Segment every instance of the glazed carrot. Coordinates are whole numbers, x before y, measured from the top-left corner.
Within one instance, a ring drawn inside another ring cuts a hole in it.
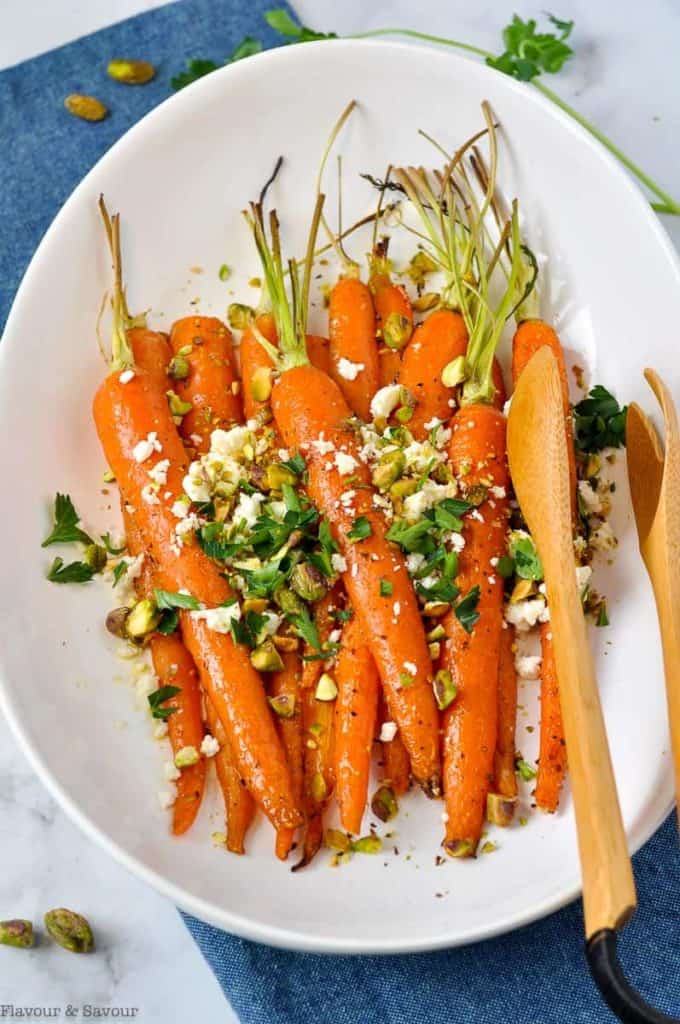
[[[330,372],[352,410],[364,420],[370,420],[370,401],[366,396],[374,394],[378,390],[380,377],[375,313],[371,291],[357,276],[345,276],[340,278],[331,291],[329,306],[329,330],[331,367]]]
[[[238,390],[240,386],[236,375],[231,332],[223,322],[213,317],[191,316],[176,321],[171,329],[170,342],[176,360],[185,359],[186,365],[172,381],[172,389],[182,401],[190,402],[192,406],[182,420],[183,436],[202,438],[203,449],[213,429],[227,427],[242,417],[242,406]],[[188,372],[187,376],[181,376],[185,368]]]
[[[575,523],[577,518],[576,497],[576,470],[571,407],[569,393],[569,385],[563,350],[558,335],[550,325],[539,319],[526,319],[517,326],[513,340],[512,365],[512,378],[515,385],[524,368],[536,351],[543,347],[549,347],[556,359],[561,381],[569,464],[569,472],[572,495],[572,511]]]
[[[452,390],[444,385],[441,378],[445,366],[454,359],[466,353],[468,338],[463,316],[451,310],[446,309],[433,311],[415,330],[403,354],[399,382],[410,391],[416,401],[414,412],[407,427],[417,440],[424,440],[429,432],[426,426],[434,417],[445,422],[451,417],[453,394]]]
[[[167,373],[172,354],[167,333],[148,330],[142,327],[133,327],[127,331],[127,338],[133,354],[136,366],[145,371],[157,381],[158,387],[169,388]]]
[[[540,692],[541,712],[538,769],[536,791],[536,804],[545,811],[552,814],[558,808],[560,789],[567,770],[567,756],[562,723],[559,689],[550,629],[548,623],[541,626],[541,683]],[[556,332],[542,320],[533,318],[522,321],[517,328],[513,341],[512,374],[515,385],[528,360],[543,346],[548,346],[556,357],[561,380],[572,500],[572,515],[577,523],[577,498],[575,454],[567,372],[562,347]]]
[[[379,362],[379,379],[380,387],[388,386],[397,382],[400,373],[402,361],[402,357],[400,352],[381,345],[378,352]]]
[[[448,613],[443,623],[446,632],[441,661],[451,674],[458,694],[444,714],[444,783],[447,814],[445,848],[451,856],[474,856],[481,833],[493,770],[497,736],[499,659],[502,629],[503,579],[494,571],[491,561],[505,554],[508,508],[509,475],[506,462],[505,417],[491,404],[465,404],[451,421],[452,433],[449,449],[450,462],[455,475],[464,480],[466,489],[480,485],[500,488],[494,497],[485,499],[473,515],[468,515],[464,521],[465,546],[460,554],[458,582],[462,595],[479,586],[478,619],[470,634],[465,631],[454,612]]]
[[[211,609],[232,598],[231,590],[219,570],[189,535],[182,545],[175,531],[177,521],[170,508],[182,491],[182,482],[188,468],[187,458],[168,407],[166,395],[140,370],[131,381],[121,382],[119,368],[132,366],[130,353],[101,384],[94,399],[94,417],[103,450],[127,504],[131,506],[145,546],[156,564],[158,586],[169,592],[185,590]],[[230,636],[208,629],[205,621],[184,610],[180,615],[183,638],[196,663],[203,686],[213,702],[233,746],[241,774],[260,805],[276,827],[297,825],[300,820],[281,744],[272,721],[258,674],[254,670],[244,649],[236,645]],[[154,502],[149,503],[149,471],[156,463],[167,460],[167,483]],[[145,440],[152,450],[148,458],[137,462],[136,445]]]
[[[274,318],[269,314],[261,314],[256,317],[254,326],[255,330],[251,327],[246,328],[242,336],[239,350],[241,367],[243,409],[246,420],[268,415],[269,405],[269,392],[273,362],[258,340],[256,331],[272,344],[277,343],[277,333]],[[268,396],[260,400],[255,394],[263,394]]]
[[[393,740],[381,742],[382,777],[384,784],[389,785],[397,796],[402,795],[407,792],[410,786],[410,766],[408,754],[398,731]],[[382,695],[379,702],[379,718],[381,726],[386,722],[390,721],[389,714]]]
[[[381,513],[373,506],[370,473],[359,457],[359,444],[347,421],[351,411],[335,382],[315,368],[305,364],[284,372],[274,385],[271,404],[285,447],[303,450],[308,465],[308,496],[332,524],[336,540],[349,568],[342,575],[349,598],[366,634],[371,636],[371,646],[393,718],[397,722],[410,755],[414,775],[430,795],[438,794],[440,783],[437,711],[431,686],[431,663],[417,600],[400,551],[386,539],[387,526]],[[354,459],[351,488],[332,461],[315,445],[322,436],[326,443]],[[356,542],[348,537],[356,520],[368,520],[370,535]],[[392,583],[393,593],[389,599],[380,596],[380,582],[383,577]],[[351,489],[350,501],[341,498]]]
[[[303,660],[301,698],[304,749],[303,764],[304,777],[303,786],[303,805],[305,813],[305,827],[301,860],[294,866],[296,871],[309,864],[320,848],[323,840],[323,813],[334,786],[333,746],[334,742],[333,731],[334,724],[332,703],[315,699],[316,688],[324,669],[324,662],[315,658],[313,649],[307,647],[306,654],[314,659]],[[326,645],[336,624],[333,614],[339,604],[341,589],[337,584],[316,603],[314,610],[314,621],[322,647]]]
[[[289,717],[277,717],[277,725],[286,756],[291,775],[291,781],[294,797],[298,805],[302,807],[303,785],[303,729],[301,703],[301,660],[298,652],[288,652],[281,655],[285,667],[280,671],[272,673],[269,690],[272,698],[285,698],[292,713]],[[279,859],[285,860],[291,848],[294,838],[294,830],[289,828],[277,829],[276,852]]]
[[[307,348],[309,359],[312,364],[326,373],[330,373],[331,367],[330,343],[329,339],[322,336],[307,334],[306,338]]]
[[[206,701],[206,716],[210,732],[220,745],[220,749],[214,758],[219,784],[225,800],[227,837],[226,846],[230,852],[241,855],[245,853],[244,841],[255,813],[255,804],[252,797],[239,773],[232,749],[223,726],[211,702]]]
[[[360,832],[368,788],[372,746],[374,734],[380,685],[374,662],[357,619],[353,618],[343,629],[340,652],[337,658],[334,675],[338,691],[335,705],[334,748],[336,791],[342,825],[348,832],[356,834]]]
[[[377,337],[389,350],[401,351],[409,340],[413,331],[413,309],[405,288],[394,283],[391,278],[388,257],[388,239],[384,238],[375,245],[369,263],[370,270],[369,287],[373,296],[376,317]]]
[[[514,629],[509,626],[501,630],[498,684],[498,718],[497,741],[495,759],[495,789],[501,796],[512,799],[516,798],[518,790],[515,770],[517,698],[517,678],[514,660],[514,648],[515,640]]]
[[[549,813],[553,813],[557,810],[561,788],[567,769],[567,752],[563,729],[558,680],[549,622],[541,624],[541,683],[540,698],[541,708],[538,770],[535,797],[538,807]]]

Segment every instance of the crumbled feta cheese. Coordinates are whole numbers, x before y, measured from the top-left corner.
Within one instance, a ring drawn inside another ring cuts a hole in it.
[[[464,549],[466,541],[464,537],[461,533],[453,532],[446,533],[445,541],[455,551],[459,553]]]
[[[549,615],[546,603],[543,597],[536,597],[517,602],[508,604],[505,611],[505,620],[513,625],[520,631],[526,631],[532,628],[539,622],[548,621]]]
[[[228,456],[238,460],[248,451],[248,446],[252,447],[252,432],[247,426],[237,425],[228,430],[216,429],[211,433],[210,442],[210,449],[211,453],[223,456]]]
[[[479,509],[475,508],[469,513],[470,518],[483,523],[485,520]]]
[[[371,401],[370,408],[371,415],[375,419],[388,419],[390,415],[396,407],[400,405],[402,400],[402,387],[398,384],[388,385],[378,390]]]
[[[328,639],[330,643],[334,644],[339,642],[341,638],[342,634],[341,629],[333,629],[329,634]]]
[[[147,484],[141,491],[142,500],[147,504],[152,506],[161,504],[153,484]]]
[[[595,531],[590,534],[589,539],[590,546],[599,551],[608,551],[614,549],[617,545],[617,539],[609,523],[604,521]]]
[[[542,659],[540,655],[517,655],[515,658],[515,667],[518,675],[524,679],[534,679],[538,677],[539,672]]]
[[[189,512],[190,503],[187,501],[180,498],[172,504],[171,510],[172,514],[175,518],[182,519],[186,518]]]
[[[351,570],[351,575],[354,579],[358,574],[358,565],[355,561],[352,565]]]
[[[493,556],[489,561],[490,565],[492,568],[496,568],[499,562],[499,558],[497,556]]]
[[[265,620],[258,638],[259,642],[264,637],[269,636],[273,636],[277,631],[284,617],[268,610],[263,613],[263,617]]]
[[[406,559],[406,564],[409,574],[416,574],[425,562],[425,557],[422,553],[416,552],[407,554]]]
[[[427,510],[444,499],[454,497],[457,489],[455,483],[439,484],[429,479],[424,481],[420,490],[404,499],[403,510],[405,518],[412,522],[421,519]]]
[[[427,590],[429,590],[433,587],[439,582],[441,578],[441,574],[436,572],[428,575],[424,577],[419,581],[421,586]]]
[[[391,742],[395,737],[399,728],[396,723],[392,721],[387,721],[382,723],[379,738],[381,742]]]
[[[401,610],[401,606],[399,601],[395,601],[393,604],[393,613],[396,618],[398,618],[400,614]]]
[[[163,773],[164,777],[167,782],[173,782],[180,778],[181,773],[174,763],[174,761],[166,761],[163,766]]]
[[[284,448],[280,448],[277,453],[279,460],[283,462],[290,460],[290,454],[288,450]]]
[[[170,465],[170,459],[162,459],[149,471],[149,476],[153,482],[161,486],[165,485],[167,482],[167,475]]]
[[[347,569],[347,562],[344,556],[338,553],[333,553],[331,556],[331,565],[335,573],[344,573]]]
[[[404,669],[412,675],[416,677],[417,671],[417,666],[415,663],[408,661],[404,661],[403,664]]]
[[[192,502],[201,503],[209,501],[211,497],[211,490],[210,483],[206,475],[201,461],[195,461],[190,464],[188,473],[183,480],[183,489]]]
[[[325,440],[323,432],[322,432],[317,440],[312,441],[311,445],[319,454],[324,455],[329,453],[335,451],[335,446],[333,442]]]
[[[235,600],[232,604],[226,606],[203,610],[196,610],[190,612],[191,617],[196,619],[205,621],[207,628],[218,633],[228,634],[230,632],[231,622],[240,620],[242,615],[241,608]]]
[[[152,455],[154,451],[162,451],[162,446],[158,440],[156,432],[150,432],[147,436],[147,438],[140,441],[133,447],[133,457],[136,463],[140,464],[147,460]]]
[[[581,594],[589,586],[592,575],[592,568],[588,565],[581,566],[577,566],[575,570],[577,586]]]
[[[358,467],[358,461],[351,455],[341,451],[336,451],[334,459],[334,463],[338,471],[342,475],[347,475],[349,474]]]
[[[166,721],[155,721],[152,733],[154,740],[163,740],[168,734],[168,726]]]
[[[157,679],[150,670],[146,669],[139,676],[135,684],[135,693],[136,703],[138,707],[148,710],[148,698],[157,688]]]
[[[175,803],[177,796],[177,789],[174,784],[170,784],[167,788],[158,791],[158,798],[161,809],[166,810],[170,809]]]
[[[600,497],[593,488],[589,481],[585,480],[578,481],[579,496],[588,514],[597,514],[601,512],[602,508]]]
[[[429,431],[434,429],[442,425],[443,421],[436,417],[434,417],[424,424],[424,429]]]
[[[200,752],[207,758],[213,757],[220,751],[220,745],[216,738],[210,734],[206,734],[203,739],[200,748]]]
[[[348,490],[342,493],[340,497],[340,501],[345,508],[349,506],[356,496],[356,491],[352,489],[348,489]]]
[[[506,489],[504,486],[494,485],[489,488],[489,492],[494,498],[501,499],[506,497]]]
[[[120,383],[125,384],[129,383],[135,376],[134,370],[130,369],[126,369],[120,373],[119,378]]]
[[[232,516],[233,522],[238,523],[244,519],[247,526],[252,527],[260,514],[262,504],[264,500],[264,495],[258,492],[252,494],[248,494],[241,492]]]
[[[502,410],[505,417],[508,417],[510,411],[512,400],[511,396],[505,403]]]
[[[357,377],[365,368],[365,364],[361,363],[354,363],[342,356],[338,361],[337,370],[341,377],[349,381],[354,381]]]
[[[205,521],[195,513],[191,513],[179,522],[175,527],[175,533],[178,538],[182,538],[186,535],[198,529]]]

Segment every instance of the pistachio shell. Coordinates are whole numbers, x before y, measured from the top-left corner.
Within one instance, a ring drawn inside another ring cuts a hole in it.
[[[94,940],[91,928],[88,921],[82,915],[65,908],[56,908],[44,914],[44,921],[47,932],[62,948],[75,953],[86,953],[92,951],[94,947]]]

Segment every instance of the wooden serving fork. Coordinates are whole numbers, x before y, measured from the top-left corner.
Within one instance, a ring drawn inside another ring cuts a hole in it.
[[[677,413],[669,389],[654,370],[646,368],[644,375],[658,400],[663,413],[665,432],[665,453],[653,424],[636,403],[630,404],[626,422],[627,462],[630,488],[637,529],[640,551],[653,587],[661,633],[669,719],[673,754],[676,798],[680,791],[680,469],[680,430]]]
[[[628,983],[619,964],[616,948],[617,932],[636,910],[635,884],[623,825],[587,631],[575,577],[566,440],[559,374],[555,358],[547,347],[534,354],[518,381],[508,417],[508,452],[511,475],[518,501],[543,563],[550,613],[581,862],[587,957],[591,972],[605,1000],[620,1020],[632,1024],[679,1024],[647,1004]]]

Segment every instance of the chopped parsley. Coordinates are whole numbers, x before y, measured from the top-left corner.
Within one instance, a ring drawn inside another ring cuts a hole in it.
[[[113,586],[115,587],[125,575],[128,570],[130,564],[121,559],[113,568]]]
[[[462,598],[454,608],[456,616],[464,629],[467,633],[471,633],[476,623],[479,619],[480,615],[477,609],[480,597],[480,589],[478,585],[470,589],[470,590],[464,598]]]
[[[60,584],[75,583],[84,583],[90,581],[95,574],[95,570],[85,563],[77,561],[65,565],[63,558],[56,557],[53,562],[47,574],[47,579],[51,582]]]
[[[347,533],[347,539],[354,542],[366,539],[372,535],[372,528],[368,519],[364,516],[360,516],[354,520],[352,527]]]
[[[186,594],[166,591],[157,588],[153,590],[156,604],[159,610],[187,609],[192,610],[198,610],[200,607],[198,600],[190,594]]]
[[[54,504],[54,524],[51,532],[42,544],[43,548],[56,543],[72,543],[76,542],[88,545],[95,543],[79,526],[80,518],[69,496],[57,493]]]
[[[593,453],[608,447],[616,448],[625,446],[625,429],[627,406],[621,407],[615,397],[601,385],[596,385],[590,391],[587,397],[577,404],[574,409],[574,419],[577,448],[582,452]]]
[[[529,782],[536,778],[537,773],[535,768],[523,759],[521,755],[517,757],[515,765],[521,779],[526,782]]]
[[[387,597],[391,596],[393,593],[393,583],[386,579],[382,578],[380,581],[379,588],[380,596]]]
[[[530,580],[539,581],[543,580],[543,569],[541,561],[532,538],[520,531],[515,531],[510,535],[509,548],[510,556],[514,563],[514,570],[519,578]]]
[[[181,692],[181,688],[175,686],[167,685],[161,687],[147,696],[152,718],[160,720],[166,720],[177,711],[177,708],[164,706],[166,702],[176,696]]]

